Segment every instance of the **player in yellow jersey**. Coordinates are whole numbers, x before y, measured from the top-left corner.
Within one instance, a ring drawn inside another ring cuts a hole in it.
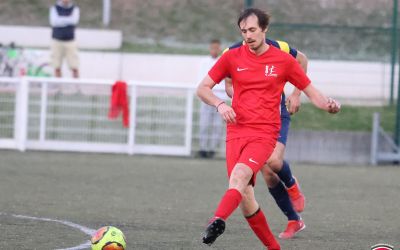
[[[286,239],[293,238],[295,234],[305,228],[304,222],[298,214],[304,210],[305,202],[305,198],[301,191],[297,180],[292,175],[289,165],[284,159],[284,155],[286,144],[290,123],[290,115],[298,112],[300,105],[300,99],[301,91],[295,88],[293,92],[287,99],[282,92],[281,105],[281,129],[277,144],[272,155],[262,170],[263,176],[271,194],[279,207],[288,219],[288,223],[287,227],[283,232],[279,234],[279,238]],[[298,61],[305,72],[307,72],[307,67],[308,61],[306,55],[295,49],[290,47],[287,42],[266,39],[267,44],[278,48],[290,54]],[[233,97],[233,88],[231,78],[225,79],[225,88],[228,96]],[[245,42],[239,42],[226,49],[227,50],[242,46]]]

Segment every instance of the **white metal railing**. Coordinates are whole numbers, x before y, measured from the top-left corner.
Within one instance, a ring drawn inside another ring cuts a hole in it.
[[[172,83],[144,82],[128,81],[130,116],[130,128],[123,128],[121,119],[110,121],[107,117],[111,87],[115,81],[98,79],[68,79],[23,77],[21,78],[0,78],[0,148],[16,149],[23,151],[27,149],[42,150],[121,153],[134,154],[138,153],[146,154],[188,155],[192,152],[194,97],[194,86]],[[13,132],[8,130],[13,125]]]
[[[1,112],[0,117],[0,132],[2,136],[0,134],[0,144],[2,148],[13,149],[19,149],[18,140],[20,137],[18,129],[19,124],[19,120],[17,119],[16,115],[21,107],[21,105],[16,105],[17,101],[21,99],[21,95],[16,94],[18,93],[17,89],[21,87],[20,80],[13,78],[0,78],[0,86],[5,94],[0,99],[0,108]],[[2,109],[2,107],[7,107],[7,109]]]

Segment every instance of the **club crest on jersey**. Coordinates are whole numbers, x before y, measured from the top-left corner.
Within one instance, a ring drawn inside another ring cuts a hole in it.
[[[278,76],[275,71],[275,66],[271,65],[273,66],[266,65],[265,71],[265,75],[268,77],[276,77]]]

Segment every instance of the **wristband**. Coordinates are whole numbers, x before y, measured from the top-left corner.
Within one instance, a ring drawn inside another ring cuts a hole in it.
[[[219,106],[225,103],[224,101],[220,102],[216,107],[216,112],[218,112],[218,110]]]

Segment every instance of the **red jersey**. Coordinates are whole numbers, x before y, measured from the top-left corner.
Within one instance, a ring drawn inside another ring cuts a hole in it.
[[[227,140],[243,137],[278,137],[280,126],[280,107],[281,95],[286,82],[290,82],[301,90],[307,87],[310,81],[299,64],[291,55],[271,46],[267,51],[260,55],[256,55],[250,51],[248,46],[244,45],[237,48],[231,49],[225,52],[208,73],[212,80],[217,84],[226,77],[231,76],[234,92],[232,100],[232,107],[236,114],[236,124],[228,124],[227,131]]]

